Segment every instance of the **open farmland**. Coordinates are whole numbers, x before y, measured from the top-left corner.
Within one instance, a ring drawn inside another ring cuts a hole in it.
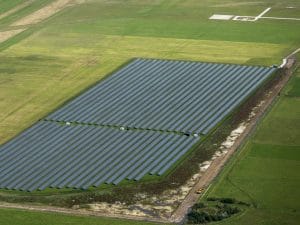
[[[11,190],[0,190],[0,199],[16,202],[38,202],[63,206],[89,208],[85,203],[94,202],[109,202],[109,208],[104,208],[104,212],[116,212],[113,202],[131,202],[140,197],[139,190],[158,193],[154,205],[164,210],[171,205],[171,209],[166,214],[175,209],[186,194],[177,195],[183,189],[188,192],[184,184],[197,170],[198,163],[211,158],[216,149],[216,143],[221,140],[212,138],[213,134],[217,136],[225,130],[228,117],[221,119],[217,130],[207,128],[206,135],[198,123],[193,125],[194,110],[186,110],[184,115],[191,114],[189,127],[179,126],[168,128],[174,123],[166,120],[150,128],[141,125],[151,117],[141,108],[136,108],[119,121],[117,108],[122,112],[132,102],[128,99],[127,104],[112,109],[115,119],[105,114],[106,120],[101,120],[103,112],[97,114],[99,108],[90,115],[94,117],[92,122],[85,120],[78,122],[82,117],[71,118],[67,117],[59,121],[65,113],[54,119],[47,118],[63,109],[79,96],[85,95],[95,83],[101,84],[110,74],[114,74],[130,62],[134,58],[150,58],[185,61],[233,64],[239,64],[244,67],[249,65],[268,68],[274,64],[280,65],[282,58],[300,45],[299,21],[269,18],[258,18],[261,13],[266,11],[263,17],[298,18],[300,5],[298,0],[264,0],[260,1],[214,0],[157,0],[153,1],[145,0],[70,0],[70,4],[61,6],[57,2],[68,2],[63,0],[0,0],[0,145],[7,146],[14,137],[18,138],[38,124],[45,124],[73,131],[87,125],[86,133],[93,132],[98,129],[103,131],[101,139],[106,136],[108,128],[112,129],[121,136],[127,132],[144,130],[145,138],[151,133],[155,138],[156,128],[173,136],[197,141],[199,134],[203,145],[195,149],[185,148],[177,161],[161,176],[146,175],[138,182],[123,181],[117,186],[109,185],[83,190],[67,189],[35,191],[29,193]],[[273,150],[272,156],[276,157],[281,169],[281,161],[290,157],[279,152],[285,150],[290,153],[298,147],[289,147],[290,142],[298,131],[297,120],[281,123],[275,118],[270,124],[272,132],[266,129],[260,138],[263,144],[253,144],[244,149],[254,149],[257,154],[264,157],[261,163],[265,162],[268,148]],[[268,208],[259,207],[236,216],[234,223],[250,221],[254,218],[269,217],[262,224],[273,224],[287,215],[277,208],[279,204],[290,205],[280,200],[272,202],[275,210],[269,208],[269,199],[281,199],[285,197],[284,190],[297,194],[297,189],[280,189],[283,180],[273,189],[259,184],[262,193],[257,197],[258,202]],[[44,188],[36,180],[45,181],[50,170],[54,168],[55,163],[43,165],[44,161],[38,161],[34,168],[34,180],[25,180],[30,178],[30,165],[21,160],[18,165],[22,165],[23,171],[18,171],[14,177],[20,182],[18,188]],[[13,211],[9,214],[5,209],[0,216],[0,224],[13,223],[9,215],[17,215],[21,218],[35,218],[45,214],[29,214]],[[67,173],[63,176],[54,172],[48,183],[56,187],[68,186],[66,181],[74,178]],[[256,21],[220,20],[209,20],[215,14],[254,17]],[[76,150],[74,158],[80,155],[79,147],[83,145],[93,151],[93,137],[84,141],[69,137]],[[58,131],[55,142],[47,132],[41,132],[38,140],[44,140],[42,147],[57,143],[63,139]],[[18,170],[7,163],[5,169],[11,170],[7,174],[3,174],[5,185],[16,189],[16,182],[12,181],[9,176]],[[297,98],[299,91],[299,79],[294,77],[288,89],[289,96]],[[176,186],[173,202],[159,191]],[[286,112],[286,118],[293,118],[296,102],[292,101]],[[57,169],[68,163],[82,165],[86,162],[80,156],[77,160],[64,162]],[[125,119],[129,116],[143,113],[146,120]],[[150,212],[144,209],[130,205],[131,212]],[[54,13],[44,12],[52,4],[59,6]],[[270,145],[275,140],[285,140],[281,147]],[[239,181],[249,172],[245,166],[241,170]],[[21,153],[7,151],[5,156],[13,158]],[[293,178],[294,169],[284,174],[286,179]],[[298,220],[292,212],[287,224]],[[224,195],[215,195],[227,197],[234,190],[231,186]],[[247,198],[234,192],[237,198],[249,202]],[[30,142],[37,143],[36,136],[30,136]],[[267,177],[277,169],[271,169],[265,172]],[[251,179],[254,184],[258,176],[250,176],[247,182]],[[190,100],[200,96],[200,92],[195,92]],[[149,87],[149,94],[160,93],[159,89],[151,91]],[[105,224],[107,220],[98,218],[99,224]],[[37,153],[41,146],[35,145],[34,148]],[[49,218],[44,224],[53,224]],[[56,156],[59,162],[64,161],[58,157],[63,151]],[[124,169],[130,165],[123,161]],[[131,157],[138,159],[142,153]],[[297,210],[298,206],[294,205],[291,210]],[[253,191],[259,186],[251,185]],[[156,119],[161,117],[156,110]],[[120,224],[130,222],[119,220]],[[131,93],[135,89],[125,89]],[[85,108],[91,110],[92,104]],[[194,132],[195,136],[186,137]],[[72,117],[75,111],[69,111]],[[60,142],[65,146],[70,143]],[[81,171],[91,165],[87,164]],[[276,173],[281,175],[281,170]]]
[[[27,225],[42,225],[40,224],[47,225],[59,225],[63,224],[80,225],[84,224],[85,225],[158,225],[163,223],[153,223],[142,221],[137,221],[114,219],[102,217],[101,218],[91,217],[65,215],[54,213],[50,213],[30,212],[22,210],[8,209],[0,209],[0,224]]]

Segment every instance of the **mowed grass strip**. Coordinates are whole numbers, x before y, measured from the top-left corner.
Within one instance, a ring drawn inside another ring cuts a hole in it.
[[[12,23],[23,18],[28,15],[29,15],[45,6],[54,1],[55,0],[32,0],[32,2],[29,2],[25,7],[21,7],[19,6],[27,1],[23,0],[24,1],[16,0],[12,0],[6,1],[8,0],[2,0],[3,2],[2,4],[0,0],[0,5],[1,4],[6,7],[5,11],[2,12],[6,12],[14,6],[16,7],[20,7],[20,8],[12,13],[0,19],[0,29],[3,30],[7,30],[12,29],[11,24],[12,26]],[[1,5],[0,6],[0,11],[2,10]]]
[[[23,3],[28,0],[8,0],[10,1],[4,0],[0,0],[0,15],[5,13],[18,5]]]
[[[287,95],[281,95],[279,101],[277,102],[258,128],[257,132],[240,152],[225,169],[217,180],[210,189],[207,197],[230,197],[247,202],[253,205],[239,216],[226,220],[219,224],[297,224],[300,218],[300,214],[299,210],[300,206],[299,190],[300,184],[299,174],[300,166],[300,144],[299,140],[300,120],[300,102],[299,98],[294,98]],[[291,81],[285,91],[290,89],[290,87],[295,85],[295,77],[299,76],[300,71],[298,70],[296,75]]]

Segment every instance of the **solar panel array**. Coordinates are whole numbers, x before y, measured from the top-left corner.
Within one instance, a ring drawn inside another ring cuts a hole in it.
[[[98,186],[104,183],[112,183],[117,184],[126,178],[130,179],[139,180],[147,173],[161,175],[168,169],[200,139],[171,133],[164,133],[152,131],[121,131],[117,129],[103,127],[79,125],[69,126],[51,122],[42,121],[36,124],[11,141],[0,147],[0,188],[14,189],[32,191],[38,189],[42,190],[48,187],[63,188],[63,187],[82,188],[86,189],[91,186]]]
[[[92,123],[101,125],[122,126],[130,128],[150,129],[188,133],[207,133],[238,105],[266,79],[274,72],[275,68],[255,66],[248,66],[180,61],[143,59],[137,59],[128,65],[52,114],[46,118],[50,120],[61,121],[75,121],[85,123]]]
[[[66,187],[86,189],[91,186],[98,186],[104,183],[109,183],[117,184],[126,178],[130,180],[140,180],[146,173],[162,175],[196,143],[200,140],[199,134],[206,134],[274,72],[274,68],[179,61],[143,59],[137,59],[87,91],[10,141],[0,147],[0,188],[34,191],[38,189],[43,190],[48,187],[62,188]],[[190,136],[182,135],[182,133],[194,134]]]

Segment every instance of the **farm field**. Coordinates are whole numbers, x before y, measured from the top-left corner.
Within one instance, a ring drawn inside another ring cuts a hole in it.
[[[25,0],[16,0],[12,1],[0,0],[0,12],[1,14],[5,13],[18,5],[19,5],[25,2]]]
[[[300,112],[300,103],[299,99],[300,95],[295,95],[294,90],[299,88],[298,80],[300,75],[299,68],[283,93],[272,109],[266,116],[251,139],[232,160],[209,190],[207,197],[230,197],[250,203],[251,205],[241,216],[235,217],[217,224],[298,224],[300,217],[299,210],[300,206],[299,201],[299,190],[300,182],[298,174],[300,167],[300,143],[299,138],[300,122],[299,118]]]
[[[157,223],[153,223],[141,221],[135,221],[105,218],[90,217],[74,216],[64,215],[52,213],[30,212],[26,211],[10,209],[0,209],[0,224],[3,225],[9,225],[7,224],[14,225],[59,225],[63,224],[78,225],[83,225],[81,224],[90,225],[157,225]]]
[[[61,8],[57,13],[34,23],[22,23],[29,15],[57,0],[0,0],[0,145],[11,139],[41,119],[54,112],[71,99],[81,94],[96,83],[113,73],[135,58],[149,58],[193,61],[262,66],[280,65],[283,58],[300,45],[300,21],[263,19],[253,22],[226,20],[208,20],[214,14],[244,15],[257,16],[268,7],[272,8],[265,16],[288,17],[299,17],[300,4],[298,0],[265,0],[257,2],[249,1],[225,0],[221,2],[217,0],[116,0],[112,1],[96,0],[70,0],[71,4]],[[223,222],[225,224],[246,224],[254,221],[260,224],[294,224],[299,218],[299,208],[297,191],[299,186],[299,179],[296,172],[299,168],[299,155],[296,151],[299,147],[299,102],[300,78],[299,71],[286,89],[286,95],[282,96],[260,126],[258,131],[231,164],[225,169],[220,178],[210,191],[208,196],[233,197],[253,204],[246,212]],[[40,224],[41,217],[45,218],[44,224],[53,224],[53,214],[29,213],[21,211],[0,209],[0,224],[35,222]],[[68,218],[71,224],[111,224],[145,224],[139,222],[67,216],[59,216],[58,223]],[[4,190],[1,194],[21,194]],[[53,190],[37,193],[45,196]],[[25,3],[29,4],[23,7],[15,8]],[[281,223],[282,217],[287,219]],[[62,194],[67,190],[61,189]],[[16,220],[11,219],[17,215]]]
[[[229,10],[227,6],[219,6],[216,2],[205,1],[200,5],[193,1],[176,2],[170,1],[159,1],[155,3],[135,1],[128,1],[124,4],[119,1],[115,1],[110,4],[102,1],[90,1],[89,3],[73,6],[45,21],[32,27],[29,26],[27,30],[11,39],[0,44],[0,72],[1,85],[0,94],[1,98],[0,107],[5,110],[0,111],[0,142],[5,142],[40,118],[45,116],[73,96],[80,92],[134,57],[141,57],[179,59],[202,61],[265,65],[280,64],[282,56],[286,54],[299,43],[297,29],[289,30],[294,27],[294,22],[289,21],[277,22],[273,24],[269,21],[260,21],[254,24],[228,21],[208,21],[208,16],[216,12]],[[257,12],[263,7],[259,5],[244,7],[239,4],[229,9],[243,12],[247,9]],[[178,23],[177,16],[182,17],[182,22]],[[262,36],[257,32],[263,32]]]

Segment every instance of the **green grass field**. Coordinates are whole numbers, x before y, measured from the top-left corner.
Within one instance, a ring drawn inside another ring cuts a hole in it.
[[[0,143],[5,142],[62,104],[71,97],[98,81],[107,74],[134,57],[143,57],[177,59],[218,62],[266,65],[279,64],[283,56],[300,43],[299,39],[300,31],[294,28],[296,23],[292,21],[260,21],[256,23],[248,23],[229,21],[212,21],[207,18],[214,13],[250,13],[257,14],[268,5],[270,1],[263,4],[238,4],[233,1],[226,1],[221,4],[216,1],[196,1],[192,0],[180,1],[136,1],[138,0],[108,2],[99,0],[65,9],[49,19],[34,26],[29,26],[27,31],[7,41],[0,44],[0,94],[1,98],[0,127]],[[10,16],[10,22],[19,19],[16,13]],[[7,30],[8,24],[0,21],[0,26]],[[26,8],[27,13],[31,7],[38,7],[34,4]],[[275,5],[284,5],[278,1]]]
[[[18,6],[17,5],[22,3],[26,1],[24,0],[16,0],[10,1],[4,0],[0,0],[0,14],[1,14],[10,10],[14,7]]]
[[[299,0],[265,0],[257,2],[250,1],[226,0],[222,1],[216,0],[116,0],[112,1],[96,0],[87,0],[85,4],[69,7],[40,23],[26,26],[26,31],[0,44],[0,144],[7,141],[39,119],[45,116],[68,100],[104,77],[134,57],[162,58],[257,65],[265,65],[280,64],[283,57],[300,45],[300,21],[260,20],[256,22],[220,21],[207,20],[212,14],[257,15],[268,7],[274,7],[269,16],[295,17],[299,14],[300,4]],[[292,210],[299,207],[297,200],[290,206],[291,199],[299,185],[296,172],[299,166],[295,149],[300,145],[296,135],[299,130],[299,110],[295,109],[299,102],[299,75],[294,78],[287,90],[289,97],[283,97],[276,105],[270,117],[266,118],[258,133],[239,155],[238,170],[234,169],[229,173],[242,188],[250,187],[258,192],[249,193],[258,205],[259,209],[251,208],[242,216],[232,219],[232,223],[242,224],[238,221],[253,221],[253,216],[259,220],[269,214],[266,224],[273,224],[269,221],[274,217],[274,221],[287,215],[292,222],[299,215]],[[46,218],[44,224],[54,224],[51,214],[27,213],[10,210],[0,210],[0,223],[13,224],[12,218],[14,213],[19,219],[15,219],[15,224],[32,220],[38,223],[41,217]],[[37,0],[28,6],[0,20],[0,31],[16,29],[9,25],[54,0]],[[215,187],[210,194],[219,195],[233,195],[246,200],[250,198],[231,187],[228,180],[223,177]],[[0,0],[0,15],[25,1],[23,0]],[[83,219],[75,218],[70,224],[82,223]],[[98,219],[96,224],[104,224],[111,220]],[[95,224],[93,218],[89,219],[84,218],[84,222],[90,220],[90,224]],[[264,179],[259,171],[264,171],[268,179]],[[281,204],[285,205],[290,211],[281,208]],[[287,9],[288,5],[297,8]],[[282,154],[283,149],[289,154]],[[296,182],[291,185],[290,180]],[[275,209],[268,207],[274,205]]]
[[[300,95],[295,96],[294,88],[299,87],[298,81],[300,73],[299,69],[292,79],[281,97],[264,119],[253,136],[241,151],[233,159],[209,190],[207,197],[231,197],[253,204],[241,215],[230,219],[219,224],[261,224],[265,225],[286,224],[298,224],[300,217],[300,195],[299,191],[300,181],[299,177],[300,161],[300,142],[299,138],[300,122]]]
[[[120,225],[118,224],[127,225],[155,225],[155,223],[151,223],[139,221],[123,220],[119,220],[106,218],[75,216],[64,215],[52,213],[45,213],[28,211],[9,209],[0,209],[0,225],[59,225],[116,225]]]

